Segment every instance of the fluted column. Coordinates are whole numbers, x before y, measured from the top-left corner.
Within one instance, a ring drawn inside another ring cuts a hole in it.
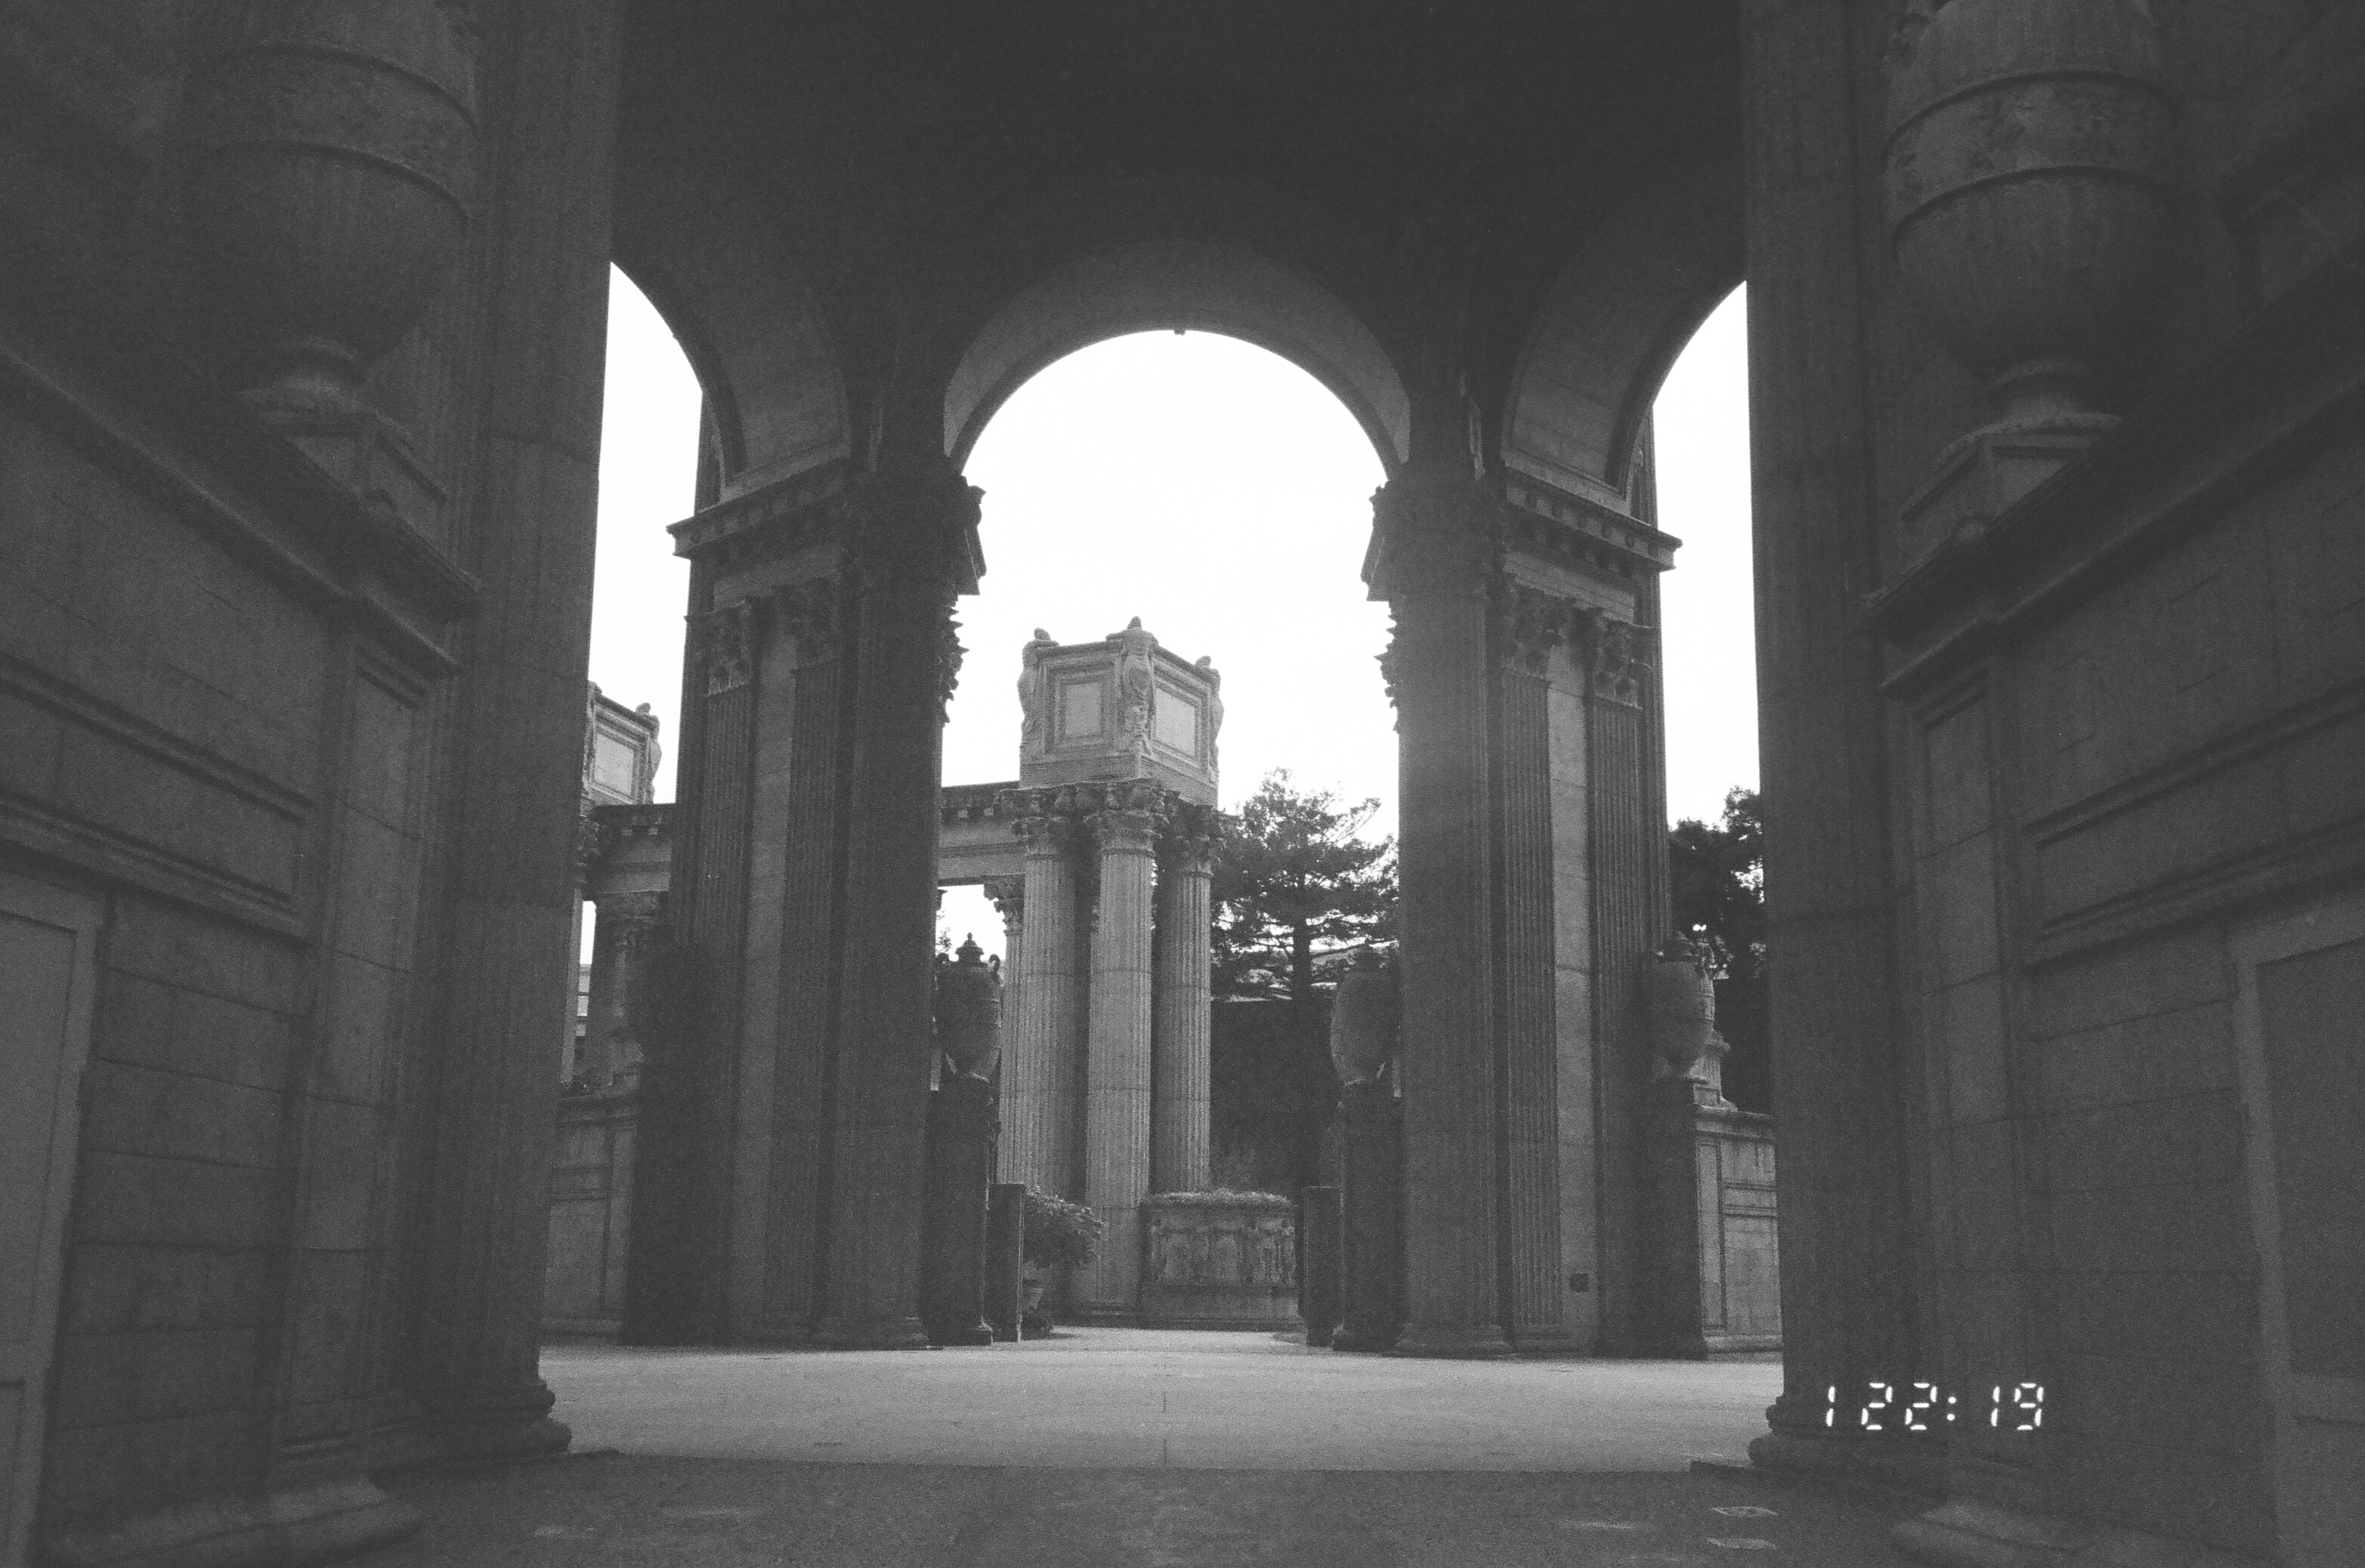
[[[1013,958],[1018,982],[1001,1070],[1003,1132],[999,1164],[1003,1179],[1065,1196],[1075,1191],[1079,1030],[1082,977],[1079,967],[1077,868],[1074,857],[1075,822],[1062,807],[1063,791],[1048,789],[1013,792],[1008,809],[1025,846],[1023,900],[1025,913]]]
[[[1104,1225],[1102,1241],[1086,1279],[1075,1284],[1075,1305],[1086,1315],[1119,1318],[1138,1310],[1140,1204],[1149,1190],[1152,992],[1150,932],[1155,846],[1165,817],[1166,792],[1153,783],[1138,782],[1101,786],[1101,808],[1091,819],[1100,864],[1098,910],[1092,940],[1084,1120],[1084,1198]]]
[[[457,734],[446,842],[449,895],[438,917],[443,950],[431,1196],[423,1227],[410,1374],[449,1450],[465,1456],[527,1453],[564,1447],[568,1430],[547,1417],[554,1398],[538,1375],[538,1338],[557,1082],[555,1019],[572,1010],[577,955],[566,948],[577,903],[575,868],[593,567],[620,6],[521,0],[476,8],[499,106],[486,117],[493,151],[482,185],[498,195],[486,215],[488,310],[479,458],[467,531],[483,602],[453,695]]]
[[[951,614],[956,591],[974,586],[977,494],[948,471],[925,469],[876,475],[864,481],[851,547],[858,569],[853,735],[840,1043],[835,1100],[828,1265],[818,1338],[842,1345],[921,1347],[918,1256],[923,1211],[925,1123],[932,1041],[933,969],[942,722],[958,657]]]
[[[1162,843],[1155,898],[1150,1192],[1202,1192],[1210,1181],[1210,956],[1212,857],[1215,813],[1207,807],[1183,807]]]
[[[1023,939],[1025,902],[1025,877],[1021,876],[988,878],[982,889],[1003,919],[1003,930],[1002,980],[1004,1019],[1008,1022],[1004,1038],[1014,1030],[1022,991],[1018,959]]]
[[[1489,660],[1487,595],[1493,554],[1476,511],[1483,499],[1464,475],[1399,475],[1374,502],[1382,544],[1381,588],[1390,599],[1395,628],[1387,663],[1398,710],[1405,1103],[1407,1327],[1397,1349],[1407,1355],[1489,1355],[1508,1352],[1499,1307],[1488,743]]]

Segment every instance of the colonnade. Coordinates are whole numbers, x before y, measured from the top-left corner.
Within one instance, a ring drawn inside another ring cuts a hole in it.
[[[1209,1179],[1209,943],[1215,810],[1150,780],[1024,788],[1005,795],[1005,810],[1026,847],[1024,889],[1009,902],[1016,997],[1003,1069],[1001,1176],[1091,1204],[1107,1229],[1088,1277],[1071,1282],[1070,1311],[1111,1318],[1130,1316],[1138,1295],[1140,1201],[1153,1193],[1202,1190]]]

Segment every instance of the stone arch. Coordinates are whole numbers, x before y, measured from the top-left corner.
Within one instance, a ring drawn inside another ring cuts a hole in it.
[[[729,177],[696,162],[664,158],[661,149],[627,146],[618,167],[612,256],[664,318],[681,343],[704,394],[724,498],[848,454],[851,447],[848,398],[835,345],[821,309],[800,281],[795,256],[771,205],[734,186]]]
[[[1170,329],[1211,330],[1262,346],[1305,369],[1338,396],[1366,431],[1386,469],[1392,472],[1407,457],[1411,430],[1411,402],[1395,363],[1372,330],[1332,293],[1299,271],[1228,241],[1159,240],[1121,244],[1077,256],[1048,270],[1003,302],[970,339],[947,381],[944,408],[944,448],[956,464],[962,463],[994,410],[1033,374],[1079,348],[1129,332]]]
[[[1506,466],[1609,505],[1625,506],[1633,489],[1633,458],[1645,441],[1650,409],[1670,366],[1704,319],[1743,278],[1742,196],[1738,166],[1722,160],[1679,167],[1586,230],[1530,323],[1510,380],[1501,429],[1501,458]]]

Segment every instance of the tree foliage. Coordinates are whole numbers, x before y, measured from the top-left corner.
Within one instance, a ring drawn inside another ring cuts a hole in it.
[[[1394,840],[1365,841],[1357,834],[1377,809],[1377,800],[1344,804],[1332,790],[1298,791],[1287,769],[1275,769],[1245,803],[1216,861],[1212,891],[1216,913],[1213,938],[1214,990],[1220,996],[1310,1002],[1317,981],[1372,944],[1394,938],[1396,902]]]
[[[1716,979],[1719,1029],[1732,1047],[1725,1067],[1726,1096],[1748,1110],[1771,1112],[1771,1075],[1763,878],[1763,822],[1757,793],[1737,787],[1727,793],[1721,822],[1713,827],[1694,818],[1681,821],[1668,834],[1672,902],[1676,926],[1708,946]]]

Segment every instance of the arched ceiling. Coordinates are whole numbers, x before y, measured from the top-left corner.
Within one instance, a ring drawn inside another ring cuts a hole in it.
[[[1408,454],[1410,403],[1395,365],[1371,330],[1335,297],[1297,272],[1235,244],[1175,240],[1140,242],[1089,253],[1047,272],[1002,307],[970,342],[948,379],[944,408],[945,451],[961,463],[995,409],[1036,371],[1081,346],[1129,332],[1162,329],[1206,330],[1255,342],[1300,365],[1337,393],[1370,434],[1385,467],[1394,468]]]

